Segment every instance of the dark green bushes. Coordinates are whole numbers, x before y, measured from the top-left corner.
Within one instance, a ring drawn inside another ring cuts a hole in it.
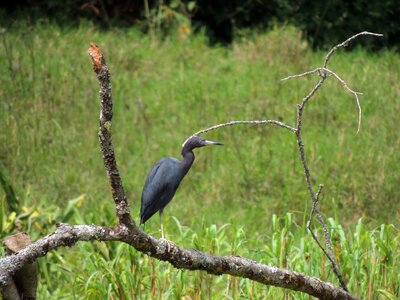
[[[400,37],[400,24],[398,16],[400,12],[400,6],[396,0],[372,0],[340,1],[336,0],[324,1],[312,1],[308,0],[298,1],[291,0],[255,1],[229,0],[177,0],[157,1],[153,0],[115,1],[108,0],[89,2],[85,0],[64,1],[56,0],[48,1],[30,0],[20,0],[11,2],[1,8],[3,17],[1,19],[6,23],[18,18],[24,18],[35,19],[44,17],[53,19],[59,23],[68,24],[78,24],[81,19],[89,19],[105,27],[138,25],[145,31],[152,30],[152,26],[157,29],[164,29],[186,20],[197,30],[205,28],[212,43],[230,44],[235,36],[235,30],[246,28],[265,30],[277,23],[289,23],[301,28],[306,38],[311,42],[314,47],[328,47],[341,41],[355,33],[366,30],[385,34],[383,40],[369,39],[364,39],[363,43],[371,48],[395,46]]]

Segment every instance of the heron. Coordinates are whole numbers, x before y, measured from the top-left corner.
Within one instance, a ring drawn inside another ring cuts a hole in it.
[[[194,161],[195,157],[193,149],[211,145],[223,145],[221,143],[207,140],[201,137],[194,135],[184,143],[181,152],[183,158],[180,162],[177,158],[169,157],[163,158],[156,162],[147,176],[143,190],[141,200],[140,225],[142,225],[158,211],[160,219],[161,231],[162,238],[164,239],[164,233],[162,219],[163,210],[172,199],[174,196],[182,180],[190,169]]]

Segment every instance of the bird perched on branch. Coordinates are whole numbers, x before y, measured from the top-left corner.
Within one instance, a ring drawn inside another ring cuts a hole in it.
[[[164,238],[164,234],[162,220],[162,216],[163,210],[172,199],[180,183],[191,167],[195,158],[193,151],[193,149],[205,146],[214,145],[224,145],[218,142],[209,141],[203,138],[197,136],[193,136],[183,144],[182,151],[183,160],[179,161],[178,159],[170,157],[166,158],[163,158],[156,163],[148,174],[142,193],[140,217],[140,224],[143,224],[157,212],[159,212],[161,228],[162,238]]]

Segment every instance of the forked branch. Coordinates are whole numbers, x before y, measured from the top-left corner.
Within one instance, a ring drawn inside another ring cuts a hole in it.
[[[341,47],[347,46],[349,42],[362,35],[383,36],[379,34],[367,32],[362,32],[351,37],[344,42],[337,45],[329,51],[323,63],[322,68],[317,68],[320,79],[311,91],[302,101],[298,106],[297,115],[297,127],[296,136],[301,160],[312,204],[312,213],[315,213],[322,226],[325,237],[325,242],[328,252],[324,249],[316,236],[311,229],[311,227],[309,227],[312,236],[318,245],[331,262],[334,271],[343,289],[348,291],[346,284],[334,256],[330,233],[324,218],[320,212],[317,205],[318,199],[313,190],[309,168],[306,160],[303,141],[302,140],[302,123],[303,111],[309,100],[323,84],[327,77],[326,74],[334,75],[344,86],[348,90],[352,92],[355,97],[359,112],[358,123],[358,130],[361,125],[361,106],[358,98],[358,94],[349,88],[345,82],[337,75],[333,72],[327,69],[327,65],[333,53]],[[322,187],[320,187],[317,193],[318,197]],[[314,72],[305,72],[306,76]]]
[[[292,75],[284,78],[280,80],[285,81],[291,79],[298,78],[313,74],[315,73],[322,77],[326,77],[327,75],[332,76],[333,76],[341,83],[344,88],[354,96],[357,105],[358,111],[358,122],[357,133],[358,133],[361,127],[361,120],[362,112],[360,103],[358,95],[362,95],[362,93],[352,90],[343,79],[339,77],[336,73],[326,68],[322,67],[309,71],[305,72],[301,74]]]
[[[384,35],[365,31],[349,38],[345,41],[335,46],[329,51],[324,60],[322,66],[300,74],[292,75],[282,79],[282,81],[301,77],[314,74],[318,74],[320,78],[316,84],[297,106],[297,118],[295,127],[286,124],[275,120],[259,121],[233,121],[213,126],[209,128],[198,131],[193,135],[196,135],[227,126],[245,124],[257,124],[259,125],[274,124],[289,130],[295,133],[300,157],[305,176],[307,186],[312,204],[312,206],[308,228],[313,238],[317,244],[330,261],[333,269],[343,289],[348,291],[346,284],[334,256],[331,240],[330,232],[323,216],[319,210],[317,205],[319,196],[322,190],[323,185],[320,185],[317,193],[314,192],[312,183],[310,170],[306,160],[305,149],[302,137],[302,126],[304,109],[309,101],[323,84],[328,77],[332,76],[338,80],[346,90],[354,95],[358,110],[358,124],[357,133],[360,129],[361,125],[361,118],[362,112],[360,102],[358,97],[361,93],[352,90],[345,81],[334,72],[327,68],[327,65],[334,52],[341,47],[346,47],[349,42],[363,35],[368,35],[377,37],[381,37]],[[316,215],[323,228],[327,250],[318,239],[316,235],[312,230],[311,223],[314,214]]]

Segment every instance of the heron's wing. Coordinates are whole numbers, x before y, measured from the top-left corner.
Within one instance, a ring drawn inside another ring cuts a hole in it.
[[[141,199],[141,211],[140,215],[141,223],[144,223],[158,211],[165,207],[173,197],[177,189],[182,178],[178,160],[173,158],[164,158],[157,162],[149,173],[146,180]]]

